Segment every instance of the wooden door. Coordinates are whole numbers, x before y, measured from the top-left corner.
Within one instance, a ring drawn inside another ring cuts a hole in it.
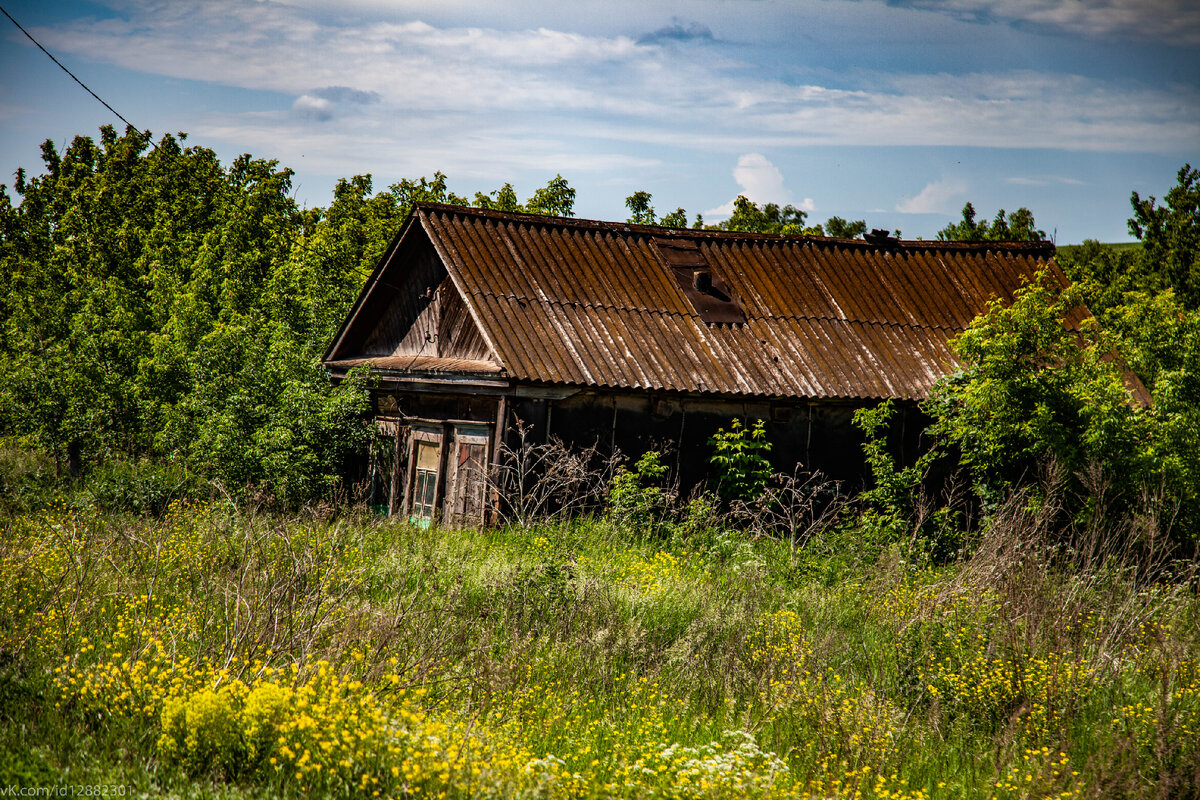
[[[438,496],[441,480],[441,462],[442,436],[440,430],[428,430],[416,428],[411,434],[410,468],[406,504],[410,522],[422,527],[429,527],[437,515]]]
[[[488,426],[455,426],[453,452],[446,504],[448,524],[461,527],[483,525],[487,483],[488,446],[491,437]]]

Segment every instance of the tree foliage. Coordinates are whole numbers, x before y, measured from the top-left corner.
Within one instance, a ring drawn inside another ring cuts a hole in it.
[[[1057,261],[1074,283],[1065,293],[1043,275],[1020,292],[1009,309],[996,304],[954,343],[965,370],[939,386],[928,409],[935,418],[934,430],[943,441],[958,448],[982,498],[991,503],[1016,487],[1028,487],[1043,464],[1054,462],[1067,483],[1082,494],[1081,475],[1099,468],[1112,496],[1128,509],[1136,505],[1139,493],[1163,493],[1178,506],[1175,530],[1195,540],[1200,527],[1200,375],[1200,313],[1194,298],[1200,199],[1197,172],[1186,165],[1178,173],[1178,184],[1166,193],[1166,205],[1132,194],[1130,230],[1142,240],[1142,246],[1116,248],[1093,241],[1059,251]],[[1062,323],[1070,307],[1085,303],[1096,316],[1078,332]],[[1125,367],[1135,373],[1150,394],[1151,403],[1144,407],[1130,400]],[[959,232],[973,223],[974,210],[968,203]]]
[[[348,460],[366,445],[366,375],[330,386],[320,356],[373,267],[414,202],[426,201],[466,205],[468,200],[449,191],[445,175],[402,181],[374,194],[370,175],[339,180],[329,207],[301,211],[291,197],[291,171],[245,154],[224,166],[208,148],[185,146],[186,135],[164,136],[157,142],[131,128],[122,135],[105,126],[98,140],[78,136],[61,155],[50,141],[42,146],[43,173],[31,177],[22,169],[14,181],[18,204],[0,187],[0,435],[15,436],[52,454],[61,471],[76,474],[109,461],[172,460],[236,492],[257,485],[288,505],[324,496],[341,481]],[[545,214],[571,214],[576,192],[558,175],[521,206],[510,187],[475,197],[479,204]]]
[[[713,227],[723,230],[778,234],[800,235],[816,231],[805,227],[806,212],[790,204],[780,206],[774,203],[766,203],[761,207],[744,196],[740,195],[735,199],[732,216]]]
[[[311,497],[336,483],[346,451],[361,441],[362,381],[330,388],[319,365],[320,335],[342,310],[331,297],[348,295],[346,271],[361,265],[332,259],[297,280],[294,249],[306,220],[290,198],[291,173],[274,162],[241,156],[224,168],[210,149],[182,146],[183,137],[166,136],[152,146],[148,136],[131,129],[121,136],[106,126],[98,142],[78,136],[61,156],[49,141],[43,147],[44,175],[17,180],[20,206],[3,199],[3,257],[6,280],[0,365],[0,413],[5,429],[51,451],[72,473],[112,459],[171,458],[236,487],[261,483],[287,502]]]
[[[1091,241],[1060,255],[1059,262],[1069,276],[1081,284],[1088,303],[1103,327],[1115,335],[1122,356],[1152,394],[1151,411],[1157,435],[1150,443],[1150,456],[1167,482],[1178,489],[1183,499],[1183,523],[1200,530],[1200,402],[1200,304],[1195,296],[1200,224],[1200,174],[1186,164],[1177,173],[1177,184],[1166,193],[1163,207],[1152,197],[1145,199],[1132,192],[1130,230],[1142,239],[1141,246],[1116,248]]]
[[[766,204],[761,207],[744,196],[738,196],[734,203],[733,212],[729,218],[717,224],[705,225],[702,216],[697,214],[691,228],[696,229],[720,230],[776,234],[826,236],[851,239],[860,237],[866,232],[866,224],[864,220],[848,221],[838,216],[830,217],[824,225],[806,226],[807,212],[790,205]],[[638,191],[626,198],[625,203],[630,212],[629,223],[680,229],[688,227],[687,212],[681,207],[659,218],[652,204],[652,196],[649,192]]]
[[[1011,306],[994,299],[985,314],[952,343],[964,370],[939,384],[928,405],[936,422],[931,430],[939,440],[956,448],[972,476],[977,493],[987,502],[998,502],[1016,487],[1032,483],[1043,466],[1051,461],[1067,476],[1079,474],[1090,464],[1102,464],[1116,477],[1133,480],[1145,474],[1145,414],[1132,402],[1120,369],[1109,356],[1115,345],[1094,323],[1077,331],[1063,323],[1080,301],[1077,288],[1062,289],[1050,273],[1042,272],[1018,291]]]
[[[179,464],[234,491],[257,485],[291,505],[320,497],[338,485],[350,459],[366,445],[366,374],[357,374],[335,388],[322,372],[321,353],[412,204],[427,201],[537,214],[572,215],[576,192],[560,174],[522,203],[511,184],[469,200],[450,191],[445,174],[403,180],[376,193],[369,175],[340,180],[328,207],[300,210],[291,198],[291,171],[245,154],[223,166],[210,149],[186,145],[186,135],[161,137],[104,127],[97,140],[78,136],[62,153],[49,141],[42,146],[42,173],[16,172],[13,198],[0,186],[0,436],[14,436],[50,454],[62,473],[78,474],[94,465],[145,460]],[[1023,486],[1050,460],[1072,481],[1099,464],[1126,506],[1143,486],[1156,486],[1180,500],[1182,519],[1200,525],[1200,233],[1200,173],[1185,164],[1163,203],[1133,193],[1130,230],[1142,240],[1142,249],[1114,250],[1090,241],[1059,260],[1077,284],[1064,291],[1044,274],[1022,289],[1008,308],[997,303],[954,343],[964,370],[938,386],[928,407],[939,441],[959,453],[985,503]],[[856,237],[867,225],[833,217],[823,226],[807,227],[804,210],[738,198],[721,230]],[[968,202],[961,220],[938,233],[941,239],[1024,241],[1044,238],[1027,208],[978,223]],[[682,207],[660,218],[647,192],[629,196],[630,222],[685,228],[688,218]],[[713,441],[720,457],[766,452],[759,430],[739,430]],[[1123,364],[1138,374],[1154,400],[1147,408],[1130,401]],[[1062,322],[1085,300],[1099,322],[1075,330]],[[728,462],[755,488],[760,462]],[[743,495],[742,487],[729,485],[726,496]]]
[[[625,203],[630,212],[627,221],[634,224],[648,225],[679,229],[688,227],[687,212],[681,207],[660,218],[656,216],[655,210],[651,204],[652,195],[644,191],[638,191],[626,198]],[[698,228],[702,226],[702,219],[698,214],[694,227]]]
[[[929,430],[941,445],[958,454],[982,503],[993,508],[1015,491],[1033,491],[1048,468],[1077,505],[1069,510],[1078,516],[1094,512],[1102,488],[1109,511],[1133,514],[1147,493],[1162,494],[1177,507],[1176,533],[1194,540],[1200,519],[1200,416],[1194,398],[1200,395],[1200,316],[1183,315],[1172,296],[1144,297],[1121,308],[1119,322],[1106,329],[1088,318],[1078,330],[1067,323],[1084,293],[1081,285],[1064,289],[1045,271],[1019,290],[1010,307],[998,301],[952,344],[964,369],[939,383],[925,407],[935,421]],[[1145,407],[1132,397],[1127,363],[1145,377],[1153,402]]]
[[[514,188],[511,183],[506,183],[499,189],[487,194],[477,191],[471,206],[505,212],[535,214],[553,216],[573,216],[576,191],[561,175],[556,175],[546,186],[539,189],[524,203],[519,202]],[[440,201],[461,205],[468,205],[464,199],[452,196],[448,200]]]
[[[860,238],[866,233],[867,228],[865,220],[848,221],[838,216],[833,216],[828,219],[823,227],[824,235],[835,238],[851,239]]]
[[[1165,205],[1160,206],[1153,195],[1143,200],[1135,190],[1130,197],[1134,215],[1129,221],[1129,231],[1142,242],[1146,259],[1165,284],[1173,288],[1182,304],[1189,309],[1200,308],[1200,172],[1186,163],[1178,172],[1176,185],[1170,189],[1164,197]]]
[[[975,242],[982,241],[1004,241],[1017,242],[1046,240],[1046,235],[1044,231],[1037,229],[1033,214],[1029,209],[1022,207],[1008,216],[1004,209],[1000,209],[990,223],[986,219],[976,222],[976,211],[972,203],[968,202],[963,208],[961,220],[950,224],[938,232],[938,240]]]
[[[1089,239],[1079,245],[1057,248],[1056,262],[1073,282],[1083,286],[1087,307],[1101,319],[1106,319],[1107,312],[1123,304],[1127,293],[1135,291],[1163,291],[1166,287],[1159,277],[1147,268],[1148,264],[1140,248],[1117,248]]]

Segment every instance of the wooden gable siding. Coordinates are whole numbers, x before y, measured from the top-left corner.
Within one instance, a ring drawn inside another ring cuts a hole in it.
[[[482,360],[494,360],[485,340],[471,316],[467,307],[432,248],[421,248],[414,254],[399,291],[392,293],[389,303],[380,310],[377,323],[356,354],[365,357],[428,356]]]
[[[445,279],[434,293],[432,297],[399,341],[392,345],[384,343],[385,349],[390,346],[392,350],[382,355],[399,356],[430,356],[482,360],[491,360],[490,350],[461,297],[449,279]]]
[[[448,276],[446,270],[431,248],[425,247],[418,250],[410,256],[405,273],[392,272],[391,281],[400,280],[394,291],[387,292],[387,304],[376,310],[377,316],[361,346],[355,349],[357,356],[391,356],[399,343],[407,337],[417,320],[423,317],[434,302],[438,288]]]

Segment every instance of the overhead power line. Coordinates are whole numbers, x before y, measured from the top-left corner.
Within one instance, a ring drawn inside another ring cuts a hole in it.
[[[141,132],[140,128],[132,123],[88,86],[50,52],[0,4],[0,11],[40,50],[95,99],[130,128]],[[295,239],[294,243],[307,253],[323,260],[325,255],[308,246],[303,237]],[[350,265],[351,269],[370,278],[374,272],[355,265]],[[149,131],[145,131],[145,135],[153,148],[158,149],[158,145],[153,139]],[[395,288],[401,288],[390,283],[377,279],[377,282]],[[245,206],[241,203],[237,203],[239,210],[245,211]],[[244,193],[240,196],[243,201],[248,200]]]
[[[2,6],[0,6],[0,11],[37,47],[81,87],[113,114],[129,127],[139,130],[134,125],[82,81],[67,67],[52,54]]]

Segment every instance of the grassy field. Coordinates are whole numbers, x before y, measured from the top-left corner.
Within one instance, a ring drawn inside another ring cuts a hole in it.
[[[904,563],[896,551],[856,558],[853,528],[826,531],[800,550],[701,523],[636,532],[595,520],[529,529],[423,531],[375,517],[256,516],[224,506],[176,504],[161,518],[104,515],[63,508],[6,518],[0,548],[0,785],[96,787],[110,795],[389,797],[668,797],[955,798],[1196,797],[1200,786],[1200,608],[1193,571],[1168,582],[1144,566],[1097,559],[1083,566],[1063,564],[1034,519],[1015,514],[981,537],[971,558],[939,569]]]
[[[1125,250],[1138,251],[1142,249],[1142,242],[1138,241],[1130,241],[1126,242],[1102,243],[1103,247],[1115,250]],[[1082,248],[1083,244],[1070,244],[1066,245],[1059,245],[1056,249],[1061,253],[1074,255],[1076,251]]]

